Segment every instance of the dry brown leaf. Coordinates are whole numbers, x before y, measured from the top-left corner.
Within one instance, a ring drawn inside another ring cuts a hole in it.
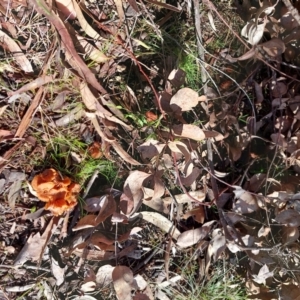
[[[197,105],[199,101],[199,97],[197,92],[189,88],[182,88],[171,98],[170,105],[172,110],[176,113],[181,113],[185,111],[189,111],[190,110]]]
[[[15,210],[15,205],[16,201],[19,197],[20,195],[20,191],[22,187],[23,180],[17,180],[13,182],[9,189],[9,192],[7,197],[8,203],[11,209]]]
[[[273,38],[273,39],[259,45],[269,56],[274,57],[278,56],[284,53],[286,48],[285,45],[285,44],[281,39],[277,38]]]
[[[115,200],[114,200],[113,196],[109,195],[108,198],[107,205],[103,208],[105,209],[100,210],[98,215],[96,219],[96,222],[100,223],[103,222],[115,212],[117,207],[116,204]]]
[[[190,210],[183,215],[183,219],[188,219],[191,215],[195,221],[202,224],[204,222],[205,218],[205,213],[204,208],[202,205]]]
[[[173,134],[176,136],[178,136],[184,138],[189,138],[193,140],[200,141],[206,138],[206,137],[202,129],[201,130],[198,126],[189,124],[181,124],[177,125],[173,125],[172,130]]]
[[[186,75],[185,71],[184,71],[180,69],[173,69],[170,74],[169,73],[168,79],[174,87],[178,89],[179,88],[185,83],[185,79]]]
[[[113,245],[114,241],[114,240],[107,238],[103,233],[99,232],[94,232],[91,236],[89,241],[94,245],[96,246],[100,243],[102,243],[108,245]]]
[[[152,175],[147,173],[136,170],[132,172],[126,180],[124,184],[124,193],[128,198],[133,200],[133,202],[134,206],[132,212],[131,210],[131,214],[135,212],[139,208],[142,203],[142,200],[144,196],[143,188],[143,184],[145,180],[149,178]]]
[[[87,66],[77,52],[75,48],[71,37],[64,23],[58,16],[53,13],[51,9],[44,0],[31,0],[34,5],[35,10],[39,13],[44,15],[57,30],[61,38],[63,44],[68,53],[72,57],[72,61],[69,63],[73,63],[73,67],[79,72],[81,77],[83,78],[97,90],[103,94],[107,94],[107,92],[100,84],[97,80],[94,74]],[[74,0],[73,3],[75,10],[78,5]]]
[[[196,167],[194,168],[191,164],[192,170],[193,171],[186,176],[185,177],[181,176],[180,175],[180,182],[179,179],[177,178],[176,182],[179,186],[181,180],[181,184],[188,187],[192,185],[199,176],[201,173],[203,171]]]
[[[74,228],[71,230],[76,231],[81,230],[87,228],[91,228],[96,226],[100,224],[101,223],[96,221],[97,216],[95,215],[90,214],[81,218]]]
[[[182,142],[178,141],[169,141],[168,144],[168,148],[172,151],[176,153],[182,153],[184,155],[186,163],[190,160],[191,156],[190,151],[188,149],[187,145]]]
[[[281,134],[279,132],[277,133],[271,134],[271,136],[270,136],[272,141],[277,145],[281,147],[286,148],[287,146],[287,142],[285,136]]]
[[[191,191],[190,190],[189,195],[201,202],[205,200],[207,194],[200,190],[197,191]],[[182,204],[187,203],[191,203],[192,201],[190,197],[185,193],[181,194],[175,195],[174,196],[176,199],[177,203]],[[173,201],[174,201],[172,197],[166,197],[163,199],[165,203],[170,203]]]
[[[114,139],[109,139],[105,133],[102,130],[100,126],[95,113],[92,113],[86,112],[86,116],[90,119],[96,130],[102,139],[102,143],[104,142],[108,142],[109,145],[113,147],[123,160],[133,165],[140,165],[140,163],[133,159],[121,146],[119,142]]]
[[[153,198],[154,192],[154,190],[148,188],[144,188],[144,195],[143,204],[144,204],[159,212],[166,214],[168,214],[169,213],[168,204],[164,202],[161,198]]]
[[[160,142],[156,140],[151,139],[138,146],[137,149],[140,153],[143,159],[151,159],[154,157],[159,155],[163,150],[165,146],[165,144],[161,143]]]
[[[178,236],[177,245],[181,248],[186,248],[191,246],[194,245],[202,240],[207,236],[210,231],[212,226],[215,222],[216,221],[210,221],[210,222],[203,224],[203,226],[199,228],[185,231]]]
[[[289,285],[282,284],[279,292],[281,297],[281,299],[288,300],[300,300],[300,289],[299,285],[287,284]]]
[[[132,199],[128,197],[123,193],[120,197],[120,203],[119,205],[121,212],[125,214],[125,215],[129,215],[131,212],[134,206],[133,200]]]
[[[133,298],[133,300],[150,300],[150,298],[146,295],[142,293],[138,292],[138,294],[137,292]]]
[[[27,58],[22,51],[18,44],[9,36],[4,32],[1,29],[0,31],[0,43],[4,43],[12,54],[13,55],[15,60],[19,66],[24,72],[29,73],[33,73],[33,69],[31,64]]]
[[[259,209],[259,208],[256,197],[250,193],[238,186],[232,186],[236,189],[232,192],[234,192],[236,200],[233,205],[233,211],[243,214],[251,213]]]
[[[43,85],[44,85],[55,80],[56,74],[52,75],[50,75],[42,76],[33,80],[28,83],[24,85],[19,89],[15,91],[11,92],[8,92],[8,94],[11,98],[11,96],[23,93],[27,91],[36,89]]]
[[[286,245],[295,242],[299,237],[299,231],[297,227],[293,227],[285,226],[282,229],[282,234],[281,232],[282,238],[282,244]]]
[[[134,280],[132,271],[127,267],[125,266],[116,266],[112,272],[112,276],[114,287],[118,300],[132,300],[131,289],[132,291],[133,287]]]
[[[288,209],[281,212],[277,215],[275,219],[278,223],[286,225],[292,227],[296,227],[300,226],[300,214],[296,211],[292,209]]]
[[[65,17],[69,19],[74,20],[76,16],[76,12],[74,6],[72,2],[72,0],[55,0],[57,7],[58,11],[64,14]]]
[[[261,84],[259,84],[255,81],[253,81],[255,93],[256,95],[256,99],[255,103],[258,104],[263,102],[264,98],[262,90],[262,88]]]
[[[276,83],[272,88],[272,96],[275,98],[280,98],[287,93],[288,89],[287,83],[286,85],[284,82],[276,82]]]
[[[103,195],[103,196],[87,198],[85,201],[85,204],[83,208],[88,212],[97,212],[105,208],[106,206],[108,201],[107,197],[109,196],[107,195]]]
[[[206,138],[212,138],[216,141],[220,141],[224,139],[224,135],[223,135],[220,133],[216,131],[210,130],[211,131],[205,130],[203,130],[204,133]]]
[[[265,185],[266,180],[267,176],[266,174],[262,173],[258,173],[254,175],[250,178],[249,184],[247,189],[252,192],[256,193],[263,185]]]
[[[102,118],[104,118],[112,122],[114,122],[121,125],[125,128],[131,131],[132,127],[126,124],[122,121],[117,118],[117,117],[113,116],[111,112],[107,110],[101,105],[99,101],[94,95],[91,91],[87,84],[83,81],[80,85],[80,91],[83,101],[87,108],[91,111],[95,111],[96,115],[97,115]]]
[[[53,233],[54,233],[57,226],[58,225],[59,217],[52,217],[42,235],[39,232],[35,234],[32,233],[29,237],[22,249],[19,253],[14,263],[15,266],[21,266],[28,260],[36,261],[40,262],[48,242]]]

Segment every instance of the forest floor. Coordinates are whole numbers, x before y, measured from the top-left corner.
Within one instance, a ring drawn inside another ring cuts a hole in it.
[[[0,299],[49,299],[187,300],[299,299],[300,246],[299,242],[300,204],[299,172],[300,168],[300,110],[299,9],[288,0],[252,5],[250,1],[229,2],[205,0],[156,1],[122,0],[97,1],[53,0],[4,0],[0,6]]]

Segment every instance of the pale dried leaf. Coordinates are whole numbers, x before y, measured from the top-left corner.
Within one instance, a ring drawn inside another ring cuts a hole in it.
[[[181,88],[171,99],[170,104],[171,108],[175,113],[179,113],[190,110],[197,105],[199,101],[199,97],[197,92],[189,88]]]
[[[112,273],[115,267],[110,265],[104,265],[99,268],[96,275],[96,281],[99,285],[104,287],[105,286],[109,285],[113,281],[112,277]]]
[[[271,229],[272,228],[263,226],[259,229],[258,233],[258,237],[262,237],[262,236],[264,237],[268,235],[271,230]]]
[[[137,274],[134,278],[134,286],[135,286],[137,290],[142,290],[146,289],[146,288],[148,284],[142,276],[138,274],[138,276]]]
[[[242,251],[239,246],[234,242],[236,241],[229,241],[227,244],[227,248],[233,253],[238,253],[236,252]],[[242,239],[244,243],[247,247],[251,247],[252,246],[254,242],[254,238],[253,237],[249,235],[244,235],[246,236],[242,236]]]
[[[5,44],[14,57],[15,60],[19,66],[24,72],[29,73],[33,73],[33,69],[31,64],[27,58],[22,51],[18,44],[9,36],[4,32],[1,29],[0,32],[0,42]]]
[[[258,275],[252,275],[254,281],[260,284],[266,284],[266,279],[270,277],[273,277],[273,272],[274,271],[270,272],[268,266],[265,264],[259,271]]]
[[[125,266],[116,266],[112,272],[112,276],[114,287],[118,300],[132,300],[131,291],[133,287],[134,280],[132,271],[129,268]]]
[[[95,47],[84,38],[82,37],[78,37],[79,42],[84,49],[85,51],[85,53],[89,58],[90,59],[98,63],[104,63],[109,60],[110,60],[110,57],[106,56],[105,54]]]
[[[100,36],[90,25],[85,18],[78,3],[74,0],[72,0],[72,3],[76,13],[76,16],[79,22],[81,27],[86,34],[94,40],[106,40]]]
[[[59,286],[64,282],[65,276],[65,272],[66,268],[64,267],[60,267],[60,266],[57,260],[52,256],[51,257],[51,269],[52,273],[54,276],[56,280],[56,285]]]
[[[209,11],[208,14],[208,18],[211,26],[215,33],[216,31],[217,33],[217,30],[215,26],[213,17],[211,11]]]
[[[144,211],[137,214],[137,216],[141,217],[142,218],[146,221],[153,224],[165,232],[170,234],[174,239],[177,239],[180,234],[179,230],[175,228],[171,221],[170,221],[165,217],[158,213],[154,212],[148,212]]]
[[[255,48],[251,48],[251,49],[241,56],[237,58],[233,58],[232,57],[231,62],[240,61],[246,60],[252,58],[256,53],[256,52]],[[228,56],[227,54],[226,58],[228,59],[229,54]]]
[[[121,22],[122,24],[125,19],[125,15],[123,7],[122,0],[114,0],[114,4],[115,3],[118,14],[120,20],[120,24]]]
[[[84,116],[84,110],[83,110],[81,105],[78,105],[68,113],[59,119],[55,121],[55,125],[59,127],[62,127],[67,125],[74,121],[78,120],[82,117]]]
[[[241,32],[241,35],[248,39],[247,41],[252,45],[257,45],[261,39],[263,35],[265,26],[266,24],[266,18],[263,23],[256,26],[256,21],[257,20],[253,19],[244,26]]]
[[[219,258],[222,253],[226,248],[226,239],[224,235],[222,233],[220,229],[214,229],[212,235],[212,240],[209,245],[209,253],[208,253],[210,258],[213,257],[213,261],[215,261]]]
[[[200,141],[206,138],[206,137],[202,129],[201,130],[198,126],[190,124],[181,124],[177,125],[173,125],[172,127],[172,131],[175,136],[178,136],[184,138],[189,138],[198,141]]]
[[[104,108],[99,101],[94,95],[91,91],[86,82],[82,82],[80,85],[80,90],[83,101],[87,108],[91,111],[95,111],[95,112],[99,117],[104,118],[110,121],[121,125],[125,128],[129,130],[131,130],[131,126],[128,125],[113,115],[112,114],[111,112]]]
[[[113,223],[126,223],[124,224],[128,223],[128,217],[126,215],[115,212],[114,212],[112,216],[111,221]]]
[[[133,210],[130,212],[133,213],[139,208],[142,203],[142,200],[144,196],[143,188],[143,184],[145,180],[149,178],[152,175],[147,173],[136,170],[132,172],[126,180],[124,184],[124,193],[129,199],[133,200],[134,206]]]
[[[91,292],[95,291],[96,285],[96,283],[92,281],[87,281],[89,282],[84,282],[81,286],[80,290],[84,292]]]

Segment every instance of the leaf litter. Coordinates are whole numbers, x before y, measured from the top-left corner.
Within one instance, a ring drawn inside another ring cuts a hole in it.
[[[215,56],[225,60],[205,63],[206,71],[223,71],[212,80],[210,86],[202,90],[202,84],[192,88],[189,81],[190,71],[187,67],[173,69],[172,54],[162,65],[159,59],[149,61],[139,45],[153,45],[145,28],[138,31],[146,33],[131,36],[123,26],[143,26],[139,19],[134,24],[131,14],[146,18],[158,37],[164,29],[164,25],[172,16],[165,11],[171,10],[175,14],[189,8],[150,1],[142,11],[140,2],[129,1],[129,6],[117,1],[107,3],[101,8],[90,3],[57,2],[58,10],[43,2],[32,1],[36,16],[44,15],[45,26],[35,37],[25,29],[22,38],[18,38],[19,27],[10,22],[2,32],[1,46],[11,54],[15,62],[6,72],[0,72],[5,84],[1,92],[6,102],[1,114],[6,122],[1,122],[1,169],[0,188],[9,224],[6,230],[13,246],[5,239],[3,251],[14,257],[14,265],[21,271],[27,267],[27,261],[36,262],[41,269],[46,265],[55,283],[42,282],[47,296],[56,287],[63,293],[71,268],[78,277],[73,281],[78,298],[91,297],[78,295],[113,288],[118,299],[154,299],[155,286],[148,284],[161,277],[155,293],[162,299],[183,291],[185,277],[173,264],[186,249],[192,254],[183,267],[198,261],[202,279],[215,275],[215,267],[222,258],[235,263],[236,255],[243,252],[246,268],[239,272],[253,297],[273,296],[273,291],[288,299],[286,288],[290,287],[292,299],[297,299],[298,282],[294,276],[298,271],[299,205],[298,201],[299,145],[299,126],[297,68],[277,67],[282,63],[297,63],[297,47],[292,43],[298,33],[288,31],[275,3],[254,9],[241,33],[230,30],[246,48],[213,49]],[[87,197],[84,193],[86,185],[100,169],[102,161],[113,163],[118,170],[97,192]],[[209,0],[203,3],[209,7],[209,13],[201,18],[212,25],[211,40],[215,39],[215,32],[222,35],[219,22],[225,27],[227,23]],[[58,170],[54,179],[27,189],[24,179],[28,178],[29,182],[50,168]],[[43,29],[45,37],[42,44],[52,46],[40,62],[38,56],[31,56],[30,45],[39,45]],[[140,81],[124,80],[129,61],[134,64]],[[150,274],[144,267],[157,262],[163,257],[164,272]],[[10,237],[24,227],[30,228],[20,246]],[[75,176],[88,162],[97,166],[84,179]],[[78,138],[65,144],[55,142],[55,135],[61,131],[66,140],[71,132]],[[26,4],[16,11],[6,10],[17,23],[20,19],[16,14],[26,13]],[[236,87],[231,90],[220,81],[225,72]],[[22,170],[26,177],[10,181],[10,171]],[[163,7],[159,30],[152,15],[159,11],[156,6]],[[23,289],[5,284],[11,299]],[[47,42],[47,34],[60,35],[58,41]],[[106,22],[115,6],[117,10],[114,22]],[[34,294],[38,292],[32,284],[21,284]],[[83,263],[91,264],[88,273],[82,273]],[[117,194],[107,190],[106,183],[110,188],[118,185]],[[238,63],[243,72],[232,75]],[[210,40],[204,35],[204,45],[211,47]],[[153,248],[150,242],[154,235],[158,244]],[[251,71],[243,62],[252,59]],[[70,264],[62,264],[61,260],[75,260]],[[122,89],[122,79],[125,83],[127,94]],[[75,147],[79,140],[85,146]],[[300,25],[287,24],[294,29]],[[239,36],[247,38],[247,45]],[[218,19],[211,20],[215,12]],[[50,70],[54,63],[58,69]]]

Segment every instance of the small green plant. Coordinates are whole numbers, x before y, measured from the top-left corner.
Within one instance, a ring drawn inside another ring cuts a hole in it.
[[[198,283],[195,278],[195,271],[186,278],[186,283],[184,288],[180,292],[176,291],[174,294],[176,300],[246,300],[247,296],[245,288],[243,287],[242,280],[235,272],[229,269],[223,267],[223,264],[219,264],[214,266],[212,271],[213,273],[212,277],[208,280],[204,280],[202,283]]]
[[[92,176],[95,171],[97,171],[106,178],[109,183],[118,183],[117,170],[115,164],[105,159],[93,159],[88,153],[88,145],[76,137],[57,135],[50,140],[51,147],[49,147],[48,154],[50,159],[45,167],[52,167],[67,175],[71,177],[77,182],[82,185]]]
[[[201,80],[201,74],[199,66],[196,59],[196,56],[192,54],[183,54],[179,62],[179,68],[180,68],[186,72],[186,77],[187,83],[189,87],[195,90],[198,90],[200,86]]]

